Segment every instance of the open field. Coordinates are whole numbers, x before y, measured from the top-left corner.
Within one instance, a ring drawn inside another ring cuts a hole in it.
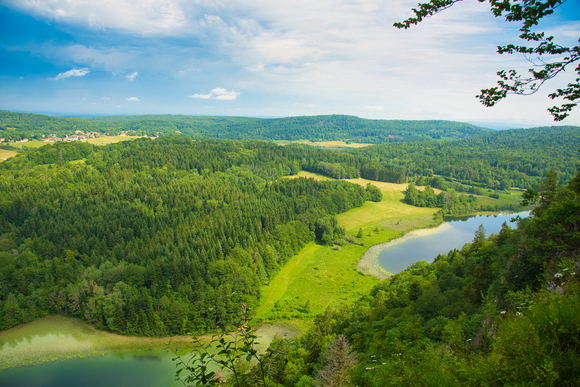
[[[348,244],[335,249],[331,246],[326,246],[311,242],[289,261],[276,277],[262,291],[263,297],[260,305],[256,312],[256,317],[267,320],[288,321],[308,320],[320,313],[327,307],[348,304],[357,299],[379,282],[377,278],[360,273],[357,269],[358,262],[369,247],[400,237],[406,232],[414,229],[434,226],[433,214],[439,210],[413,207],[400,202],[403,196],[401,192],[407,185],[371,182],[383,191],[383,201],[379,203],[367,202],[362,206],[337,216],[339,223],[344,226],[349,234],[356,236],[359,228],[363,228],[363,237],[358,240],[365,246]],[[330,178],[307,172],[300,172],[299,176],[308,177],[325,180]],[[362,179],[348,180],[365,186],[369,181]]]
[[[508,204],[517,203],[521,202],[521,198],[522,192],[518,190],[510,190],[509,193],[499,193],[499,199],[492,198],[487,196],[473,195],[478,199],[478,204],[485,205],[501,205]]]
[[[402,231],[417,228],[417,218],[426,216],[430,218],[440,209],[414,207],[406,204],[401,201],[404,197],[403,192],[407,187],[407,184],[398,184],[373,181],[360,178],[356,179],[349,179],[345,181],[365,186],[370,183],[378,187],[383,192],[383,200],[377,203],[368,201],[361,207],[353,209],[345,213],[337,215],[340,224],[345,227],[347,231],[355,232],[360,228],[380,226],[381,227]],[[297,176],[290,176],[290,178],[301,177],[313,178],[317,180],[334,180],[330,178],[319,174],[304,171],[300,171]],[[435,189],[436,194],[441,190]],[[418,187],[419,190],[425,187]]]
[[[22,149],[25,148],[38,148],[46,144],[47,143],[45,143],[41,141],[29,141],[27,142],[14,142],[10,143],[11,146]]]
[[[304,171],[299,171],[297,175],[287,176],[283,178],[297,178],[301,177],[308,178],[312,178],[318,181],[335,180],[335,179],[319,174],[305,171]]]
[[[17,152],[9,150],[1,149],[0,150],[0,162],[1,162],[9,158],[14,157],[17,153]]]
[[[393,226],[393,223],[384,223],[391,220],[407,220],[425,216],[430,218],[440,209],[414,207],[406,204],[401,201],[404,197],[402,192],[407,188],[407,184],[398,184],[382,182],[377,182],[359,178],[360,179],[350,179],[346,181],[365,186],[370,183],[378,187],[383,192],[383,198],[381,202],[365,202],[363,206],[344,213],[337,216],[340,224],[344,226],[347,230],[358,230],[358,228],[365,228],[378,226],[383,227]],[[406,228],[398,228],[401,231]]]
[[[307,140],[298,140],[292,141],[284,140],[274,141],[277,145],[285,145],[293,143],[313,146],[333,148],[360,148],[369,146],[375,144],[365,143],[347,143],[343,141],[328,141],[314,142]]]
[[[97,138],[91,138],[87,140],[87,142],[96,145],[104,145],[112,143],[116,143],[118,142],[132,140],[142,138],[141,136],[101,136]]]

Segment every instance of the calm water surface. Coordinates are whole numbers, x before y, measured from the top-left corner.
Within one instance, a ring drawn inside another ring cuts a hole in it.
[[[482,223],[486,231],[487,237],[493,232],[498,233],[501,229],[502,224],[506,222],[512,227],[516,227],[515,223],[510,223],[510,220],[518,215],[523,218],[529,216],[529,211],[516,214],[480,215],[470,217],[450,219],[441,227],[444,231],[435,233],[431,235],[420,236],[387,246],[379,253],[378,258],[379,265],[386,271],[392,274],[397,273],[405,269],[414,262],[421,261],[432,262],[439,253],[447,253],[456,248],[460,250],[465,243],[472,243],[475,231]]]
[[[52,362],[38,365],[24,366],[0,371],[0,386],[37,387],[74,387],[78,386],[89,387],[125,387],[129,386],[158,387],[181,386],[180,382],[174,381],[175,364],[171,359],[171,355],[163,353],[151,354],[144,351],[129,353],[117,353],[101,356]]]
[[[0,370],[0,387],[67,387],[71,386],[94,387],[159,387],[182,386],[181,382],[175,380],[176,363],[172,360],[175,356],[171,351],[167,351],[165,343],[168,339],[129,338],[111,335],[93,329],[85,323],[77,319],[59,316],[51,316],[0,333],[0,367],[14,367]],[[261,338],[259,348],[265,349],[274,338],[288,332],[291,336],[297,333],[282,326],[264,324],[257,332]],[[189,339],[176,338],[171,347],[181,346],[180,353],[186,361],[190,359]],[[35,362],[33,365],[13,366]]]

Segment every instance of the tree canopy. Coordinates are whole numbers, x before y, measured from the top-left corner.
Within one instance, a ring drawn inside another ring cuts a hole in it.
[[[519,38],[527,42],[523,45],[510,44],[498,47],[498,54],[506,54],[520,53],[525,55],[533,64],[528,76],[522,76],[515,70],[501,70],[496,73],[499,77],[498,86],[480,90],[481,94],[477,96],[482,104],[489,107],[506,98],[508,94],[529,95],[536,93],[545,82],[554,78],[574,63],[580,61],[580,46],[567,47],[554,43],[554,36],[546,36],[545,32],[537,32],[533,31],[544,17],[553,14],[555,10],[567,0],[488,0],[492,13],[497,17],[504,17],[507,22],[521,23]],[[548,109],[556,122],[565,119],[580,99],[580,64],[574,70],[579,76],[574,82],[570,82],[565,88],[556,90],[548,95],[552,100],[559,98],[563,100],[560,106],[554,106]],[[417,8],[413,8],[416,17],[411,17],[401,22],[394,23],[394,27],[406,29],[421,22],[425,18],[438,13],[450,7],[461,0],[432,0],[427,3],[420,3]],[[487,0],[477,0],[482,3]],[[531,60],[535,56],[537,61]]]

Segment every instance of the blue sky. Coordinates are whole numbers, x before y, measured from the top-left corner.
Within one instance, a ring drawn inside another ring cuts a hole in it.
[[[496,45],[517,42],[518,28],[492,16],[488,5],[466,0],[406,31],[396,29],[391,25],[410,16],[417,0],[287,1],[255,0],[0,0],[0,109],[20,111],[76,114],[179,114],[277,117],[322,114],[348,114],[369,118],[392,119],[445,119],[461,121],[502,122],[517,125],[553,125],[546,108],[553,105],[547,94],[573,80],[575,75],[571,68],[535,95],[527,97],[512,96],[493,108],[484,108],[475,97],[480,89],[496,85],[496,70],[514,68],[525,72],[530,63],[522,55],[496,55]],[[540,25],[561,44],[577,46],[580,35],[580,0],[569,0]],[[580,108],[561,124],[580,125]]]

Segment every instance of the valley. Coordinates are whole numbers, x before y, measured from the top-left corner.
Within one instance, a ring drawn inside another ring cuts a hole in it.
[[[537,287],[547,258],[552,273],[576,261],[574,232],[561,234],[571,226],[543,220],[554,211],[574,215],[574,190],[562,187],[576,175],[575,145],[580,141],[580,127],[555,127],[482,133],[466,139],[436,139],[373,145],[335,140],[218,140],[178,134],[152,138],[106,135],[80,142],[46,144],[34,142],[10,144],[1,151],[14,157],[0,163],[1,211],[0,260],[2,365],[12,369],[44,363],[64,364],[71,359],[91,359],[140,368],[138,359],[158,359],[166,370],[172,369],[165,342],[189,352],[190,333],[197,333],[204,343],[211,342],[213,332],[236,330],[241,309],[247,306],[261,343],[255,359],[269,347],[292,345],[287,364],[295,368],[295,378],[310,380],[313,365],[338,334],[345,334],[358,353],[386,356],[401,345],[409,345],[417,356],[432,356],[432,350],[412,338],[418,334],[437,348],[455,337],[480,337],[493,307],[509,308],[512,296],[526,287]],[[449,216],[521,211],[522,191],[526,196],[538,191],[533,219],[519,219],[516,229],[505,225],[489,236],[478,229],[464,244],[419,262],[411,261],[408,268],[390,276],[374,259],[359,262],[369,248],[440,225]],[[524,234],[531,240],[551,235],[555,245],[520,245]],[[98,125],[135,123],[133,118],[101,120]],[[556,252],[569,255],[569,260],[556,261],[548,258]],[[529,248],[533,252],[518,259],[514,252]],[[476,351],[494,352],[478,340]],[[255,363],[246,364],[248,378],[255,372]],[[548,203],[546,186],[558,193]],[[245,122],[232,117],[222,120],[235,125]],[[365,380],[365,365],[359,368],[358,380]],[[150,124],[158,122],[150,117],[138,117]],[[46,118],[23,115],[21,119],[33,120]],[[493,305],[487,301],[491,294],[499,301]],[[399,373],[397,363],[384,363]],[[566,283],[575,283],[575,271]],[[172,116],[166,122],[179,122]]]

